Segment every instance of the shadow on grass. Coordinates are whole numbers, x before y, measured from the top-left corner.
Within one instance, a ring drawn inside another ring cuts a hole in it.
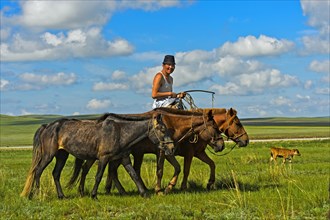
[[[251,192],[260,191],[260,186],[255,184],[244,183],[236,180],[236,183],[234,179],[230,178],[231,179],[222,179],[216,182],[215,184],[215,188],[219,190],[229,190],[238,188],[241,191],[249,191]]]

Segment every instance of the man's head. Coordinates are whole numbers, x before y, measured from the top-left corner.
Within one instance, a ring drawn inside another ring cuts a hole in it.
[[[166,64],[175,66],[175,59],[173,55],[166,55],[164,58],[163,64]]]

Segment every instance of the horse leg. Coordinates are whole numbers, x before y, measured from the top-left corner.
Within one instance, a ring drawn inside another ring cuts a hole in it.
[[[93,164],[94,164],[95,160],[87,160],[82,166],[82,170],[81,177],[78,189],[78,193],[79,192],[81,196],[84,196],[84,192],[85,184],[86,177],[89,171]]]
[[[193,156],[190,152],[189,154],[190,151],[188,149],[188,153],[185,153],[184,158],[184,166],[183,179],[181,185],[181,190],[186,190],[187,188],[187,184],[188,178],[190,171],[191,164],[192,162]]]
[[[196,155],[194,156],[196,157],[205,163],[209,165],[210,169],[210,175],[207,186],[207,189],[210,190],[213,185],[214,187],[215,179],[215,164],[213,160],[207,155],[205,151],[201,151],[203,152],[200,152]]]
[[[40,162],[37,166],[35,170],[35,190],[38,192],[40,188],[40,178],[44,170],[49,164],[52,160],[54,156],[53,154],[49,154],[47,155],[43,155],[43,156]],[[31,199],[34,193],[34,189],[29,195],[28,198]]]
[[[180,165],[176,159],[174,155],[169,155],[167,156],[166,157],[166,158],[174,168],[174,174],[171,180],[165,190],[165,194],[168,194],[176,184],[177,182],[178,176],[181,171],[180,166]]]
[[[165,157],[165,154],[163,150],[160,150],[159,153],[159,155],[157,155],[157,181],[155,189],[156,194],[161,194],[161,182],[163,174],[163,170]]]
[[[109,161],[109,158],[107,157],[103,157],[101,160],[101,158],[99,159],[98,168],[95,178],[95,183],[92,191],[91,196],[93,199],[97,199],[97,195],[98,187],[100,183],[106,166]]]
[[[106,185],[105,188],[106,194],[110,194],[112,186],[112,183],[114,176],[118,175],[117,170],[116,171],[113,164],[109,162],[108,165],[108,173],[106,181]]]
[[[141,177],[141,169],[144,155],[143,153],[139,154],[141,153],[138,154],[134,154],[134,162],[133,167],[145,190],[147,190],[147,188],[144,183],[144,182]]]
[[[75,158],[74,170],[69,182],[68,182],[66,187],[71,188],[72,188],[75,183],[76,182],[78,177],[79,177],[80,170],[82,169],[82,166],[84,162],[85,161],[78,158]]]
[[[124,188],[120,182],[118,176],[118,171],[117,171],[120,164],[122,162],[121,158],[120,160],[113,161],[113,162],[108,164],[108,174],[106,184],[106,193],[109,194],[111,190],[112,185],[112,181],[114,181],[115,186],[117,189],[120,195],[122,195],[126,194],[126,192]]]
[[[56,153],[55,158],[56,156],[56,163],[52,173],[55,184],[57,191],[58,197],[59,199],[63,199],[64,198],[64,194],[62,190],[62,188],[60,182],[60,178],[61,172],[65,164],[68,157],[68,153],[64,150],[60,150]]]
[[[146,197],[147,195],[142,183],[141,184],[140,180],[137,175],[133,167],[129,156],[127,156],[123,158],[121,163],[123,164],[127,172],[128,172],[132,179],[135,183],[142,197]]]

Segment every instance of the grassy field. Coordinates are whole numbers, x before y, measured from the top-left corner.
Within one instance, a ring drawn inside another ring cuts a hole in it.
[[[142,176],[148,188],[150,197],[146,199],[139,196],[136,187],[123,167],[119,167],[119,176],[123,185],[130,194],[120,197],[115,189],[110,195],[104,194],[104,178],[99,189],[98,201],[93,200],[88,196],[80,197],[76,189],[63,189],[67,198],[58,201],[52,176],[54,161],[45,169],[41,178],[41,192],[31,200],[18,196],[23,188],[27,173],[31,164],[32,149],[14,149],[5,146],[14,146],[31,145],[34,132],[42,123],[46,123],[55,119],[60,116],[26,116],[14,117],[1,115],[0,179],[0,219],[175,219],[329,219],[329,200],[330,140],[300,141],[251,142],[246,148],[236,148],[230,153],[221,157],[208,153],[216,163],[216,184],[214,189],[207,192],[206,188],[209,172],[208,166],[195,158],[190,173],[188,190],[183,192],[178,189],[182,178],[180,173],[178,184],[173,193],[165,196],[156,196],[153,191],[156,181],[156,163],[154,155],[146,155],[142,169]],[[251,139],[310,137],[330,137],[329,118],[322,118],[320,123],[314,123],[318,120],[304,119],[297,124],[297,119],[291,119],[291,124],[282,119],[241,120]],[[302,155],[293,159],[293,163],[282,165],[279,160],[277,165],[269,162],[271,146],[281,146],[289,148],[298,148]],[[69,179],[72,170],[74,157],[70,156],[61,176],[63,188]],[[87,177],[86,184],[86,189],[89,193],[93,186],[97,166],[95,164]],[[173,169],[166,161],[162,186],[166,185],[173,173]],[[182,167],[184,158],[177,157]],[[228,149],[233,143],[227,143]]]
[[[221,157],[210,155],[217,163],[216,188],[207,192],[206,187],[209,171],[208,166],[196,159],[193,160],[192,168],[189,180],[189,189],[185,192],[180,191],[177,186],[172,194],[164,196],[155,196],[152,190],[155,184],[155,171],[156,167],[155,156],[147,154],[142,169],[142,176],[149,190],[150,198],[146,199],[140,197],[134,184],[121,166],[118,174],[129,195],[120,197],[115,189],[111,195],[104,195],[104,179],[99,188],[99,201],[92,200],[89,196],[80,197],[76,189],[64,189],[67,199],[58,201],[52,176],[53,161],[45,170],[41,179],[41,193],[31,200],[19,196],[24,184],[27,172],[31,164],[31,150],[0,150],[0,162],[0,219],[159,219],[327,219],[329,207],[329,174],[330,166],[329,149],[330,140],[322,141],[306,141],[251,143],[248,147],[234,150],[228,155]],[[280,145],[290,148],[298,148],[302,155],[294,158],[292,164],[275,164],[269,163],[269,146]],[[70,156],[62,175],[62,186],[67,182],[71,174],[74,158]],[[87,178],[86,187],[88,193],[92,189],[96,168],[95,164]],[[165,186],[172,174],[173,170],[169,163],[165,163],[165,171],[162,185]],[[178,157],[179,163],[183,164],[182,158]]]

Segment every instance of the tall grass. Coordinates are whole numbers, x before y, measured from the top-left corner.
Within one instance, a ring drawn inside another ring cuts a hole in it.
[[[301,153],[301,157],[294,157],[292,164],[270,163],[270,154],[269,147],[277,143],[251,143],[248,147],[235,149],[228,155],[221,157],[210,155],[217,164],[216,183],[213,190],[207,192],[206,187],[209,176],[208,166],[197,159],[193,159],[188,189],[185,193],[179,190],[180,183],[177,185],[172,194],[164,196],[156,196],[154,192],[156,167],[154,155],[146,155],[142,168],[142,176],[149,190],[150,198],[146,199],[140,197],[133,182],[122,166],[119,170],[119,178],[128,192],[128,196],[120,196],[115,189],[109,196],[104,193],[105,175],[99,188],[99,201],[94,201],[88,196],[80,197],[76,187],[69,189],[64,188],[64,192],[67,198],[63,200],[58,200],[52,176],[54,161],[46,168],[41,178],[41,186],[40,193],[31,200],[18,196],[23,188],[27,173],[31,165],[32,150],[0,150],[0,219],[325,219],[329,209],[329,196],[330,140],[324,141],[293,141],[280,143],[283,147],[298,148]],[[61,181],[63,188],[71,175],[74,159],[70,156],[61,176]],[[94,165],[87,177],[86,184],[87,193],[91,191],[97,167]],[[162,186],[166,185],[173,173],[173,168],[166,162]],[[183,158],[177,157],[181,165],[183,165]],[[182,179],[182,174],[179,175],[179,183]]]

